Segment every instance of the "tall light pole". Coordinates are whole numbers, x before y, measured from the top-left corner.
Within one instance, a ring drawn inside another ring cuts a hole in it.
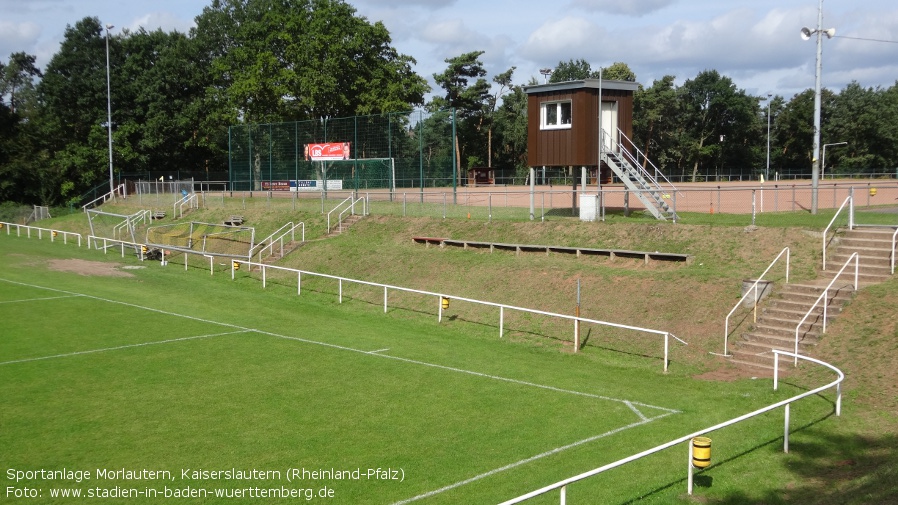
[[[837,143],[824,144],[822,149],[821,166],[821,176],[825,175],[824,174],[825,168],[825,160],[826,148],[830,146],[838,146],[847,145],[847,142],[839,142]]]
[[[836,29],[832,28],[825,30],[822,29],[823,14],[823,0],[819,0],[817,28],[813,31],[806,27],[801,29],[801,35],[804,40],[809,40],[812,34],[816,34],[817,38],[816,66],[815,77],[814,122],[813,157],[812,162],[812,192],[811,213],[816,215],[818,207],[819,168],[820,152],[821,95],[822,51],[822,37],[824,34],[829,38],[833,38]]]
[[[771,113],[771,109],[770,109],[772,97],[772,93],[768,93],[767,98],[767,151],[766,162],[765,179],[769,181],[770,157],[770,135]]]
[[[547,83],[549,76],[553,73],[553,69],[549,68],[540,68],[540,73],[544,76],[544,80],[546,84]]]
[[[109,31],[115,27],[110,24],[105,25],[106,31],[106,66],[107,88],[107,119],[108,139],[109,161],[109,174],[110,194],[114,195],[115,187],[114,183],[113,168],[112,133],[111,106],[111,87],[110,70],[109,47]]]

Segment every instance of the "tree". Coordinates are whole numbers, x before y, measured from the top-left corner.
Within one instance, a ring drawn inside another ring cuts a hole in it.
[[[88,17],[66,28],[60,48],[47,65],[43,78],[38,87],[38,95],[43,107],[39,119],[43,137],[43,148],[50,154],[49,163],[41,167],[40,181],[43,193],[42,200],[48,203],[59,203],[61,199],[73,199],[105,179],[107,141],[106,137],[107,105],[105,40],[102,26],[96,17]],[[110,50],[113,54],[117,46],[115,40],[110,40]]]
[[[680,89],[681,110],[686,127],[684,150],[693,166],[691,177],[693,182],[698,180],[700,167],[706,167],[706,175],[710,175],[710,167],[715,165],[718,176],[732,162],[749,167],[756,163],[749,148],[753,139],[757,141],[759,120],[757,100],[746,95],[744,91],[738,90],[732,80],[712,70],[702,71],[695,79],[686,81]]]
[[[211,63],[216,79],[215,85],[210,88],[212,99],[226,105],[235,121],[258,122],[281,120],[288,116],[301,120],[401,111],[423,103],[424,94],[430,90],[425,80],[412,71],[413,58],[398,53],[391,45],[390,35],[382,23],[369,23],[365,18],[356,16],[356,9],[341,0],[214,0],[196,19],[195,35]]]
[[[498,87],[496,93],[488,98],[486,107],[488,135],[487,146],[487,163],[488,167],[492,167],[493,150],[492,147],[494,122],[495,114],[499,100],[505,93],[513,88],[512,77],[516,67],[513,67],[508,70],[498,75],[494,76],[493,81]]]
[[[529,171],[527,155],[528,140],[527,115],[527,95],[522,86],[512,86],[509,93],[504,96],[502,102],[495,115],[495,131],[498,145],[497,154],[497,168],[504,171],[512,171],[516,177],[526,177]],[[527,85],[537,85],[538,83],[534,78]]]
[[[633,82],[637,80],[635,74],[626,63],[620,62],[616,62],[609,66],[610,67],[603,68],[601,75],[602,79],[612,80],[629,81]]]
[[[838,164],[837,172],[854,173],[874,172],[877,168],[894,166],[896,146],[898,134],[894,119],[897,111],[894,91],[890,94],[882,88],[864,88],[856,82],[851,82],[834,98],[831,112],[820,144],[847,142],[847,145],[833,151],[828,151],[824,161],[830,168]]]
[[[581,80],[592,78],[598,78],[598,72],[593,72],[590,65],[586,60],[582,59],[574,60],[572,59],[567,62],[560,61],[556,66],[551,75],[548,81],[554,83]]]
[[[667,75],[659,80],[655,80],[651,87],[637,90],[634,96],[634,139],[641,143],[645,156],[643,163],[644,169],[650,160],[660,168],[664,167],[668,170],[680,167],[683,160],[682,152],[679,148],[678,140],[683,130],[680,123],[678,93],[674,82],[675,76]]]
[[[489,97],[490,86],[484,77],[487,73],[479,59],[484,51],[473,51],[444,61],[449,65],[443,73],[433,75],[436,82],[445,92],[445,96],[435,96],[430,105],[434,109],[452,108],[456,110],[457,123],[456,150],[456,170],[460,181],[462,177],[462,155],[467,153],[467,147],[475,142],[485,109],[484,105]],[[478,162],[477,157],[465,161],[467,166]]]
[[[22,104],[34,104],[35,98],[35,85],[34,80],[42,77],[42,73],[35,65],[36,57],[22,52],[10,54],[9,62],[6,66],[0,63],[0,97],[9,95],[9,108],[12,113],[16,113]]]

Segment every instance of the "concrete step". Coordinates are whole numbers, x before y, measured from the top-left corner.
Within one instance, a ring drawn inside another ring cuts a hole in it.
[[[841,238],[842,240],[849,239],[862,239],[887,242],[891,243],[891,238],[895,231],[896,227],[894,226],[875,227],[857,227],[852,230],[845,230]]]
[[[794,333],[788,337],[778,336],[753,331],[742,334],[744,340],[738,343],[753,343],[770,348],[781,348],[794,350],[795,338]],[[819,343],[819,336],[807,336],[799,335],[799,350],[804,349],[811,349]]]
[[[782,299],[772,301],[761,313],[763,317],[769,316],[779,318],[796,317],[799,319],[809,312],[809,308],[813,307],[813,313],[822,313],[825,305],[822,301],[814,307],[812,303],[804,301],[795,301]],[[827,312],[831,311],[840,312],[842,308],[840,304],[830,302],[827,308]]]

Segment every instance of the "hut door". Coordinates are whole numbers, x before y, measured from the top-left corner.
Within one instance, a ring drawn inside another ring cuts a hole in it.
[[[602,101],[602,110],[601,125],[605,133],[604,138],[604,150],[613,151],[617,149],[618,139],[618,115],[617,102],[606,102]]]

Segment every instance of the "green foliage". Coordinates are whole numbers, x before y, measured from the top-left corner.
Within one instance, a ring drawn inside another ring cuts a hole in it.
[[[423,96],[429,89],[425,81],[411,70],[415,59],[398,53],[391,45],[390,35],[382,23],[371,23],[356,14],[355,8],[341,0],[315,0],[300,2],[269,0],[214,0],[196,20],[195,36],[212,67],[215,85],[209,88],[211,100],[225,107],[233,121],[270,122],[289,117],[302,120],[401,111],[423,103]]]

